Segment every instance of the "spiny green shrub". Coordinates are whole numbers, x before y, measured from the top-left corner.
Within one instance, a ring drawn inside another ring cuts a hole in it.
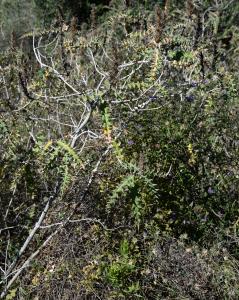
[[[164,1],[154,11],[150,5],[113,5],[97,26],[77,28],[61,23],[45,30],[27,33],[23,38],[32,39],[34,59],[15,47],[0,55],[0,95],[1,179],[1,232],[5,238],[1,240],[1,270],[11,269],[10,275],[4,272],[1,284],[5,294],[22,297],[61,298],[142,299],[213,298],[229,293],[238,278],[238,272],[231,266],[238,260],[238,117],[238,73],[237,62],[239,37],[236,7],[238,2],[186,1],[187,7],[182,3]],[[202,248],[190,249],[198,242],[212,250],[216,239],[219,244],[231,240],[225,248],[229,262],[219,254],[215,265],[212,257],[199,259]],[[45,217],[22,255],[17,256],[44,212]],[[227,298],[237,299],[236,287]],[[33,265],[34,254],[40,254],[38,264]],[[22,273],[29,258],[30,272]],[[192,281],[188,282],[187,272],[191,271]],[[70,289],[61,284],[69,281]],[[19,270],[16,281],[11,281]]]

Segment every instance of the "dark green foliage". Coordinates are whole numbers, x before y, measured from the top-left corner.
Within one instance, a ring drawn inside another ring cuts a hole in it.
[[[89,22],[91,9],[92,9],[92,5],[98,5],[98,11],[102,11],[103,7],[109,5],[110,0],[99,1],[101,0],[92,0],[94,1],[86,0],[65,0],[55,1],[49,0],[45,1],[39,0],[34,0],[38,8],[39,7],[40,11],[42,12],[41,15],[44,16],[45,24],[49,24],[50,21],[51,23],[52,18],[57,15],[57,11],[64,19],[70,18],[74,16],[77,17],[79,24],[83,22]]]

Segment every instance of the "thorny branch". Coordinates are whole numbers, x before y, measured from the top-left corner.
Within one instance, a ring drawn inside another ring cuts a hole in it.
[[[41,215],[30,234],[24,243],[18,254],[17,258],[13,262],[5,273],[2,282],[7,282],[8,276],[14,275],[9,281],[0,296],[0,299],[3,299],[7,294],[9,290],[21,273],[29,266],[32,261],[40,252],[43,248],[47,246],[54,236],[64,227],[69,223],[77,221],[72,219],[73,215],[74,215],[77,208],[82,202],[85,198],[87,194],[101,163],[104,158],[108,154],[112,147],[110,145],[100,157],[91,173],[87,184],[80,198],[78,204],[74,208],[70,215],[62,222],[54,225],[58,226],[45,240],[40,247],[27,258],[24,262],[21,267],[16,270],[14,270],[20,260],[21,257],[27,248],[30,242],[33,238],[37,230],[43,228],[41,225],[44,220],[51,205],[53,201],[58,195],[60,187],[60,183],[57,183],[54,196],[50,197]],[[106,228],[105,225],[98,220],[94,222],[100,222],[103,228]],[[85,221],[90,221],[90,219],[85,219]]]

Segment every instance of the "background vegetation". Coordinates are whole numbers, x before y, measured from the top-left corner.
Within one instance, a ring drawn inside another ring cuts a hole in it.
[[[104,1],[38,1],[32,2],[21,2],[1,1],[2,28],[2,50],[0,54],[0,156],[0,217],[0,281],[1,299],[239,299],[239,268],[238,235],[239,227],[238,184],[238,67],[239,36],[238,23],[239,1]]]

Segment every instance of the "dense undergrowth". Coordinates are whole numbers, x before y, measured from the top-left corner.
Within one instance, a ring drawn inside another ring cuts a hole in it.
[[[239,271],[238,232],[239,228],[238,187],[238,56],[239,46],[238,15],[239,5],[236,1],[185,1],[184,5],[176,1],[166,1],[155,6],[150,2],[125,7],[124,1],[113,1],[103,14],[97,15],[97,6],[92,6],[89,24],[77,25],[75,17],[68,23],[59,15],[57,24],[30,32],[21,37],[21,41],[30,41],[31,47],[16,47],[13,42],[8,50],[0,54],[0,116],[1,157],[0,168],[1,213],[0,224],[0,243],[1,299],[239,299]]]

